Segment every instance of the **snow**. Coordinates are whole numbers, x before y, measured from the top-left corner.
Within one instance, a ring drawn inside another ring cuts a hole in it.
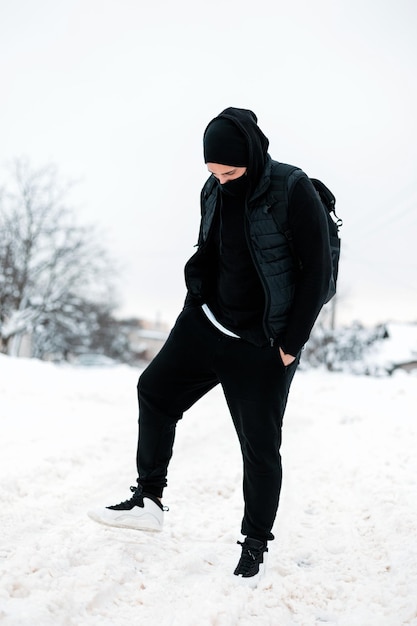
[[[101,368],[58,365],[0,356],[0,524],[0,626],[222,626],[270,625],[275,626],[417,626],[417,466],[416,375],[399,372],[390,377],[370,378],[318,370],[299,371],[295,377],[285,419],[283,448],[284,482],[280,508],[274,529],[276,540],[270,543],[267,575],[255,591],[239,586],[231,575],[240,554],[239,532],[242,509],[240,451],[220,389],[215,390],[189,411],[179,425],[165,502],[170,508],[163,533],[146,533],[102,527],[88,518],[85,511],[97,505],[115,503],[128,497],[135,477],[137,370],[123,366]]]

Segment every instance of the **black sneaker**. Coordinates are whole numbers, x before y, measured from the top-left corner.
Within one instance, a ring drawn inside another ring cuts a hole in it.
[[[234,573],[235,576],[239,577],[239,581],[251,586],[256,587],[260,579],[265,574],[266,554],[264,553],[268,552],[267,543],[248,537],[242,542],[238,541],[237,543],[242,546],[242,554]]]
[[[129,487],[133,493],[131,498],[119,504],[92,510],[88,512],[89,517],[95,521],[110,526],[140,530],[161,531],[163,526],[164,511],[167,510],[161,503],[158,498],[150,494],[143,493],[141,486]]]

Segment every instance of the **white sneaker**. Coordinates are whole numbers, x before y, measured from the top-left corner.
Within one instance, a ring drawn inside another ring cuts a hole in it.
[[[88,516],[95,521],[102,524],[115,527],[151,531],[161,531],[163,526],[164,511],[166,510],[157,497],[143,494],[141,487],[131,487],[133,494],[131,498],[117,505],[92,510],[88,512]]]

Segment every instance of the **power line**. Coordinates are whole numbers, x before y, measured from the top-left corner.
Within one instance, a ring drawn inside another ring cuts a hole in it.
[[[404,287],[417,293],[417,279],[414,285],[404,280],[401,271],[401,267],[399,267],[399,271],[395,271],[392,262],[389,266],[378,264],[355,254],[353,261],[353,263],[360,263],[362,272],[365,269],[377,274],[381,282],[383,282],[386,276],[396,279],[389,284],[396,286]],[[409,265],[407,269],[412,269]],[[399,266],[402,264],[399,260]],[[416,307],[417,305],[417,297],[416,299]]]
[[[373,203],[371,207],[367,204],[366,208],[361,206],[361,213],[360,217],[355,219],[350,225],[354,227],[358,226],[362,223],[364,214],[366,214],[367,220],[376,220],[377,221],[386,215],[395,214],[398,206],[407,206],[406,211],[407,213],[409,209],[409,205],[416,201],[417,197],[417,190],[415,180],[413,179],[406,185],[395,190],[394,195],[390,192],[390,197],[384,198],[383,207],[384,207],[381,211],[381,205]]]
[[[381,215],[381,218],[385,218],[382,222],[372,223],[368,226],[370,227],[366,230],[361,230],[357,233],[359,238],[363,238],[368,237],[377,233],[382,229],[384,229],[391,225],[392,223],[397,222],[407,215],[413,211],[416,211],[417,205],[417,195],[416,198],[410,200],[406,207],[401,212],[396,208],[391,212],[385,215]],[[417,220],[417,214],[414,215],[415,219],[410,223],[412,224]]]

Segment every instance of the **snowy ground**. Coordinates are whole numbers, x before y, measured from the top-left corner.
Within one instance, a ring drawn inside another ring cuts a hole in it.
[[[280,509],[275,528],[277,539],[271,543],[268,574],[256,591],[238,587],[231,574],[241,552],[237,545],[242,511],[240,457],[236,439],[220,391],[211,392],[180,423],[165,502],[170,508],[163,533],[155,534],[113,529],[97,525],[86,516],[87,509],[100,503],[111,504],[126,498],[135,479],[134,462],[136,442],[136,380],[138,372],[123,366],[114,368],[74,368],[0,356],[0,505],[0,626],[261,626],[406,626],[417,625],[417,377],[405,374],[374,379],[312,371],[297,373],[285,420],[283,455],[285,478]]]

